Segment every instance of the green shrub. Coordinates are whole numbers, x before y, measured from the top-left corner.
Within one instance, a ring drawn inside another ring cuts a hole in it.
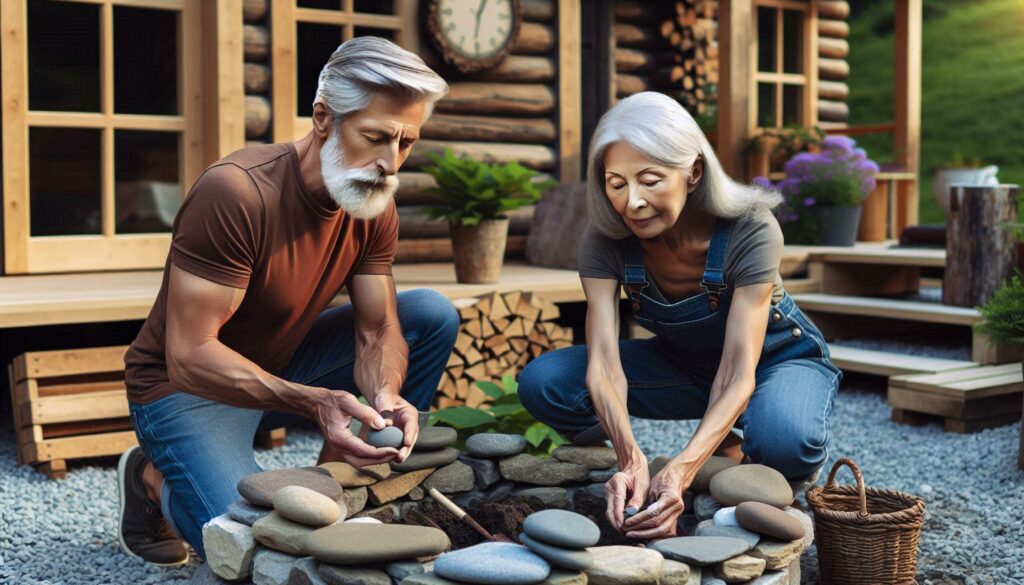
[[[1001,342],[1024,348],[1024,283],[1019,272],[1012,276],[992,295],[984,306],[978,308],[984,320],[974,326],[976,331],[988,335],[991,343]]]

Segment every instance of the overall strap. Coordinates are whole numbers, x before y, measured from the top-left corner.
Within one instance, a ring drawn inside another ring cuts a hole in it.
[[[633,236],[624,241],[624,278],[622,285],[628,290],[634,313],[638,313],[640,309],[639,293],[648,285],[643,260],[642,246],[639,238]]]
[[[709,246],[705,268],[700,286],[707,291],[709,298],[709,306],[712,311],[718,311],[720,293],[728,287],[724,282],[724,275],[725,263],[733,222],[718,218]]]

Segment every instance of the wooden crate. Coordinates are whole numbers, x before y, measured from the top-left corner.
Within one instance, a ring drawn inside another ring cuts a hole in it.
[[[889,378],[888,401],[893,410],[892,419],[897,422],[909,424],[922,424],[938,418],[943,422],[946,430],[951,432],[968,433],[1016,422],[1021,418],[1024,387],[1020,361],[996,366],[983,366],[933,374],[915,374]]]
[[[67,460],[117,455],[138,442],[130,420],[125,386],[123,357],[127,346],[24,353],[15,358],[8,369],[17,449],[18,463],[32,465],[53,479],[65,477]],[[265,445],[278,446],[284,442],[284,429],[278,429],[259,439]]]

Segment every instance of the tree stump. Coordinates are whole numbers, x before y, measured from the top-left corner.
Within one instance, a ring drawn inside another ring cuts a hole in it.
[[[1010,230],[1006,229],[1005,224],[1016,221],[1017,199],[1019,189],[1018,185],[978,186],[955,185],[950,188],[950,212],[947,220],[946,263],[943,284],[943,304],[967,307],[982,306],[1010,274],[1017,264],[1017,242]]]

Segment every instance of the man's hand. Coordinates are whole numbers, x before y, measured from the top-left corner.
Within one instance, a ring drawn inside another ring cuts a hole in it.
[[[395,461],[402,462],[409,456],[418,436],[418,410],[399,395],[397,391],[388,387],[384,387],[375,395],[374,404],[377,411],[382,414],[388,412],[392,413],[392,420],[395,426],[402,430],[404,435],[403,446],[399,450]]]
[[[683,475],[679,469],[670,463],[651,480],[648,496],[652,503],[644,510],[624,522],[624,529],[627,537],[643,540],[651,540],[675,536],[677,532],[677,520],[684,510],[682,494],[685,489]]]
[[[316,404],[314,416],[329,447],[346,462],[357,467],[389,462],[396,458],[400,452],[393,448],[376,448],[369,445],[354,435],[349,428],[353,419],[359,419],[365,427],[380,430],[386,426],[386,422],[382,416],[371,407],[361,404],[353,394],[345,391],[325,391],[325,396]]]
[[[612,526],[621,531],[624,529],[623,520],[623,512],[626,507],[632,506],[639,509],[642,505],[648,492],[649,474],[646,458],[641,453],[633,462],[614,475],[605,483],[605,498],[607,502],[606,516]]]

